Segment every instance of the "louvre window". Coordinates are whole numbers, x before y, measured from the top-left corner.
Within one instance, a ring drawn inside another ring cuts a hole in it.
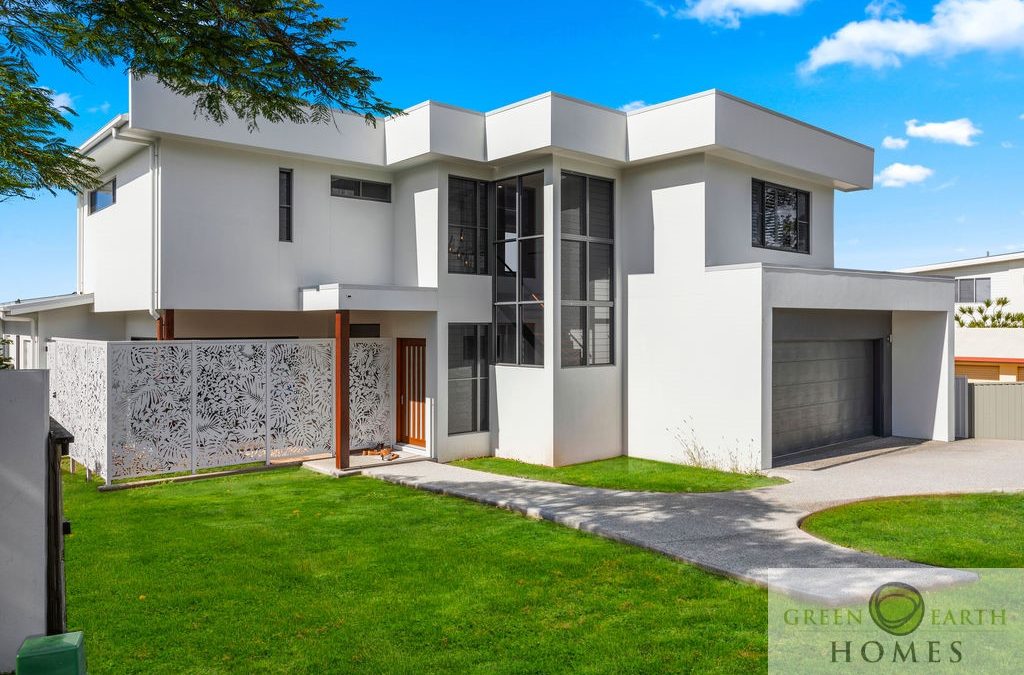
[[[102,185],[98,188],[89,192],[88,196],[89,204],[89,213],[93,214],[115,204],[116,202],[116,177]]]
[[[279,169],[279,241],[284,242],[293,242],[293,173],[291,169]]]
[[[486,274],[488,270],[487,252],[488,240],[488,183],[479,181],[449,176],[448,184],[448,273],[471,274]]]
[[[495,233],[494,252],[494,308],[495,362],[505,364],[544,365],[544,270],[543,207],[544,182],[543,171],[497,181],[493,185]]]
[[[985,277],[977,278],[962,278],[956,280],[956,302],[961,303],[983,303],[988,300],[991,300],[991,278]]]
[[[488,430],[488,394],[490,326],[486,324],[449,324],[448,355],[448,435],[484,431]]]
[[[562,173],[561,209],[562,236],[561,245],[561,362],[563,367],[610,364],[614,362],[614,263],[613,182],[608,180],[572,173]]]
[[[374,201],[391,202],[391,185],[387,183],[371,181],[339,176],[331,176],[331,196],[360,199]]]
[[[759,180],[752,179],[752,244],[757,247],[809,254],[810,218],[810,196],[808,192]]]

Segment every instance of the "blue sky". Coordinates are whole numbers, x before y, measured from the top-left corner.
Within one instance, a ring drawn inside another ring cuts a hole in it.
[[[387,5],[326,2],[326,13],[350,17],[347,37],[358,42],[353,55],[383,78],[377,92],[398,106],[410,106],[427,98],[485,111],[550,89],[616,108],[638,102],[654,103],[716,87],[875,147],[876,189],[836,196],[836,266],[881,269],[1024,249],[1024,0],[944,0],[937,2],[798,0],[621,0],[604,2],[428,3],[395,0]],[[73,291],[75,275],[75,220],[73,196],[41,194],[36,200],[0,202],[0,300]],[[86,68],[85,78],[68,72],[50,60],[38,61],[42,84],[67,97],[78,114],[69,140],[79,143],[126,106],[127,78],[119,69]]]

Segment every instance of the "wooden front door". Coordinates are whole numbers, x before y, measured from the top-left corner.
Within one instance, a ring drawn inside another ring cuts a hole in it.
[[[426,355],[426,344],[423,338],[399,338],[397,344],[398,348],[397,371],[397,434],[398,442],[422,447],[426,447],[426,399],[425,395]]]

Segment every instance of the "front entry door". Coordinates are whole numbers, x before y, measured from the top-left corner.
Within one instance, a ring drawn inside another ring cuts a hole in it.
[[[397,342],[398,351],[397,368],[397,434],[398,442],[422,447],[426,447],[426,405],[425,401],[426,349],[425,338],[399,338]]]

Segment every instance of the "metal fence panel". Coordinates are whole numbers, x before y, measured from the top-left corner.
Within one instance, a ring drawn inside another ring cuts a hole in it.
[[[970,432],[973,437],[1009,440],[1024,440],[1024,382],[987,383],[973,382],[969,384],[969,400],[971,428]]]

